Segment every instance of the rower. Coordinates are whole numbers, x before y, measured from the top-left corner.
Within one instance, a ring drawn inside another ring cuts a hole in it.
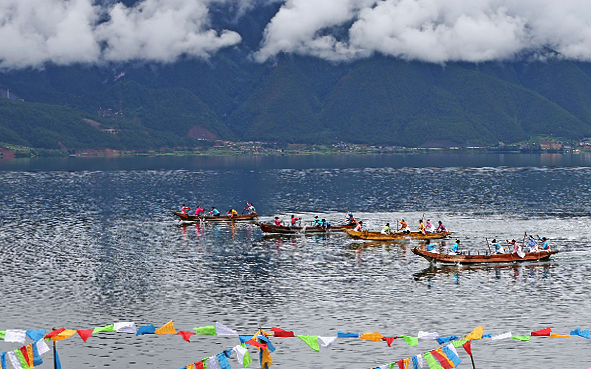
[[[217,217],[221,215],[221,213],[214,207],[212,207],[212,209],[209,213],[212,215]]]
[[[443,225],[442,221],[438,221],[438,227],[436,228],[436,232],[447,233],[446,227]]]
[[[195,210],[195,216],[200,216],[200,213],[205,211],[205,209],[201,208],[199,204]]]
[[[487,241],[489,245],[494,247],[494,253],[497,254],[503,254],[504,252],[504,250],[502,246],[498,243],[496,239],[493,239],[492,242]]]
[[[237,215],[238,215],[237,211],[235,209],[231,209],[225,214],[229,215],[230,218],[232,218]]]
[[[430,223],[430,219],[426,219],[426,232],[430,233],[434,233],[435,229],[431,222]]]
[[[513,247],[513,251],[510,253],[513,254],[519,253],[519,252],[521,248],[519,244],[517,243],[515,239],[511,240],[513,241],[506,240],[508,245],[512,246]]]
[[[422,219],[419,219],[419,228],[418,228],[420,233],[425,234],[426,232],[425,228],[425,224],[424,224]]]
[[[245,210],[249,213],[247,214],[252,214],[256,213],[256,210],[253,205],[248,202],[246,202],[246,205]]]
[[[330,227],[330,223],[324,219],[321,220],[322,224],[321,227],[326,230],[327,229]]]
[[[181,214],[186,215],[187,213],[190,209],[190,207],[188,207],[184,204],[183,205],[182,203]]]
[[[361,221],[360,220],[354,230],[357,232],[363,232],[363,222]]]
[[[322,227],[322,220],[317,216],[315,216],[313,221],[312,222],[312,226],[321,227]]]
[[[459,253],[460,240],[458,239],[457,238],[454,244],[451,249],[451,250],[455,255],[455,253]]]
[[[276,226],[282,226],[282,220],[279,219],[279,217],[275,217],[274,222]]]
[[[345,219],[346,226],[347,225],[355,224],[356,222],[356,221],[352,213],[353,212],[348,211],[347,215]]]
[[[300,219],[298,218],[294,216],[296,215],[292,215],[291,218],[290,223],[291,227],[295,227],[298,225],[296,224]]]
[[[541,237],[538,234],[537,236],[540,242],[542,242],[541,246],[540,244],[540,249],[544,250],[545,251],[551,251],[546,237],[539,238]]]
[[[526,233],[526,235],[528,239],[527,245],[529,248],[529,252],[538,252],[539,250],[538,248],[538,244],[534,238],[531,235],[527,235]]]
[[[437,251],[436,249],[438,245],[435,243],[430,243],[432,242],[428,239],[426,239],[426,242],[425,247],[427,250],[427,251],[436,253]]]
[[[383,228],[381,232],[381,234],[391,234],[390,229],[390,225],[391,224],[387,223],[386,224]]]
[[[401,231],[404,233],[410,233],[410,228],[409,228],[407,223],[406,223],[403,218],[400,222],[396,221],[401,224]]]

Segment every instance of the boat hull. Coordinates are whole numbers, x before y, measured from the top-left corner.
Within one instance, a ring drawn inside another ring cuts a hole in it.
[[[379,232],[371,232],[367,231],[359,232],[349,229],[346,229],[345,232],[353,238],[358,239],[380,241],[395,241],[400,240],[423,239],[442,239],[451,234],[451,232],[447,232],[429,233],[423,234],[419,232],[412,232],[407,234],[403,233],[383,234]]]
[[[555,250],[549,251],[530,252],[525,254],[523,258],[521,258],[515,254],[503,254],[481,255],[464,255],[466,254],[457,255],[433,253],[428,251],[413,247],[412,252],[417,255],[421,256],[431,262],[436,262],[452,264],[471,264],[494,263],[509,263],[527,261],[534,261],[547,260],[552,255],[553,255],[559,252]]]
[[[260,227],[262,231],[266,233],[285,234],[312,234],[336,232],[341,232],[346,229],[355,227],[357,225],[345,225],[331,226],[327,229],[320,227],[312,226],[302,227],[298,227],[278,226],[271,224],[257,222],[256,224]]]
[[[184,214],[179,213],[181,212],[173,212],[173,214],[180,218],[180,220],[184,221],[193,222],[203,221],[212,222],[224,222],[243,221],[254,220],[258,218],[258,213],[250,214],[236,215],[232,217],[228,215],[212,216],[199,216]]]

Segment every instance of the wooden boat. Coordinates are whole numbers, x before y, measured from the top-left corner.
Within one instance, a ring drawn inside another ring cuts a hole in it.
[[[173,214],[179,217],[183,221],[193,222],[204,221],[244,221],[253,220],[259,218],[257,213],[250,214],[236,215],[232,217],[230,215],[210,216],[199,216],[184,214],[179,213],[181,212],[173,212]]]
[[[383,234],[380,232],[372,232],[366,231],[360,232],[350,229],[343,230],[353,238],[366,240],[385,241],[407,240],[412,239],[441,239],[453,233],[449,232],[445,232],[429,233],[423,234],[419,232],[403,233],[401,232],[389,234]]]
[[[299,234],[318,233],[337,232],[341,232],[344,230],[355,228],[356,224],[348,225],[341,225],[331,226],[326,229],[322,227],[312,226],[301,227],[279,226],[272,224],[257,222],[256,224],[260,227],[262,231],[266,233],[287,234]]]
[[[520,257],[516,254],[486,254],[482,255],[458,254],[443,254],[431,252],[417,248],[413,248],[412,252],[417,255],[421,256],[431,262],[438,262],[452,264],[494,263],[508,263],[526,261],[534,261],[547,260],[552,255],[553,255],[559,252],[555,250],[548,251],[528,252],[522,257]]]

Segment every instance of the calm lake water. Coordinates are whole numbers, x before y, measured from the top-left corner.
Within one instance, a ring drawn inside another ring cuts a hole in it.
[[[485,333],[525,335],[550,326],[556,334],[567,334],[576,327],[591,329],[591,252],[588,245],[591,234],[591,155],[457,155],[427,155],[183,158],[53,159],[0,162],[0,259],[2,267],[0,329],[90,329],[124,320],[159,327],[172,319],[178,331],[220,322],[244,334],[254,334],[258,327],[278,327],[306,335],[334,336],[338,332],[379,332],[386,336],[417,335],[419,331],[438,332],[441,336],[464,335],[483,324]],[[293,214],[310,221],[315,214],[338,223],[349,209],[375,230],[403,218],[414,228],[423,214],[433,221],[442,220],[468,250],[484,252],[487,238],[523,240],[524,232],[546,236],[560,253],[547,262],[494,266],[432,268],[409,250],[419,242],[389,243],[354,241],[346,235],[276,237],[264,236],[255,224],[179,224],[171,213],[182,205],[242,209],[246,200],[254,203],[264,222],[279,216],[286,220]],[[57,343],[63,368],[133,367],[178,368],[237,345],[234,337],[193,336],[189,344],[178,336],[132,335],[102,332],[83,342],[77,335]],[[390,349],[385,343],[339,338],[332,349],[315,353],[297,338],[275,338],[274,368],[371,368],[439,348],[435,341],[423,340],[414,348],[397,339]],[[512,340],[481,340],[472,345],[477,368],[587,368],[591,366],[590,341],[578,336],[567,340],[534,336],[529,343]],[[471,368],[469,357],[460,349],[461,367]],[[20,345],[1,342],[0,351],[13,350]],[[47,353],[44,366],[51,367],[51,356]],[[240,367],[234,357],[229,361],[234,369]]]

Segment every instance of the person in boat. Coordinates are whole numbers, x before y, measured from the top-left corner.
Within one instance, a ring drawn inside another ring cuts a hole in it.
[[[527,245],[529,248],[529,252],[535,252],[539,251],[539,249],[537,241],[531,235],[527,235],[526,233],[527,239]]]
[[[504,248],[498,243],[496,239],[493,239],[492,242],[488,241],[489,246],[493,246],[495,255],[496,254],[504,254]]]
[[[431,240],[427,239],[425,244],[425,248],[427,251],[436,253],[437,251],[437,246],[439,246],[435,243],[431,243]]]
[[[246,202],[245,211],[247,211],[248,214],[252,214],[256,213],[256,210],[254,206],[248,202]]]
[[[420,233],[425,234],[426,234],[426,230],[425,225],[422,219],[419,219],[419,228],[418,228]]]
[[[346,225],[349,225],[357,223],[356,220],[353,215],[352,212],[348,211],[347,215],[344,222],[345,222]]]
[[[357,224],[357,225],[354,230],[357,232],[363,232],[363,222],[361,221],[360,220]]]
[[[381,232],[381,234],[391,234],[390,228],[390,224],[388,223],[386,223],[386,224],[383,228]]]
[[[200,213],[205,211],[205,209],[201,208],[199,204],[195,210],[195,216],[200,216]]]
[[[291,218],[290,223],[291,227],[297,227],[297,224],[300,219],[296,217],[294,216],[296,215],[292,215]]]
[[[517,254],[521,250],[521,246],[517,243],[515,239],[512,239],[512,241],[506,240],[508,245],[513,248],[512,254]]]
[[[546,237],[539,238],[541,237],[538,234],[537,236],[539,241],[541,242],[540,249],[546,251],[550,251],[550,248]]]
[[[328,230],[326,229],[330,228],[330,224],[327,220],[323,219],[321,219],[322,224],[321,226],[324,230]]]
[[[275,225],[280,227],[280,226],[284,225],[283,224],[282,220],[278,217],[275,217],[274,222]]]
[[[225,214],[228,215],[231,220],[233,217],[238,215],[238,213],[235,209],[231,209]]]
[[[181,210],[181,214],[186,215],[187,215],[187,213],[190,209],[190,207],[188,207],[184,204],[182,204]]]
[[[460,240],[458,239],[457,238],[454,244],[451,249],[451,252],[455,253],[453,254],[457,254],[461,251],[459,251],[460,244]]]
[[[436,228],[436,232],[441,233],[447,233],[447,229],[446,228],[443,224],[442,221],[438,221],[438,227]]]
[[[399,223],[400,223],[401,232],[406,233],[410,233],[410,228],[409,228],[407,223],[406,223],[403,218],[400,222],[396,221]]]
[[[312,226],[321,227],[322,227],[322,220],[317,216],[315,216],[313,221],[312,222]]]
[[[426,228],[426,232],[430,233],[434,233],[435,232],[435,228],[431,222],[430,223],[430,219],[426,219],[426,225],[425,223]]]
[[[215,217],[221,216],[221,213],[214,207],[213,206],[210,212],[209,213],[213,216],[217,216]]]

